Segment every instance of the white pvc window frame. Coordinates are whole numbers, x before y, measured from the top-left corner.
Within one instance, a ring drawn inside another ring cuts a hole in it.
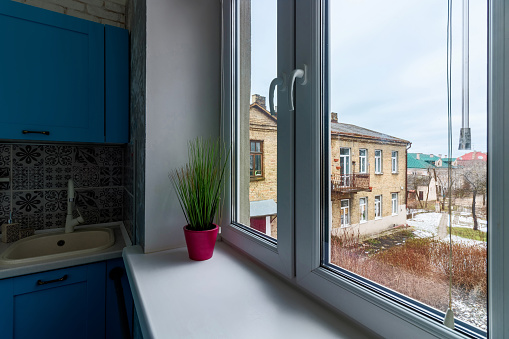
[[[397,215],[398,213],[398,193],[391,193],[391,203],[392,215]]]
[[[383,168],[382,169],[383,159],[383,151],[381,150],[376,150],[374,151],[375,161],[375,174],[382,174]]]
[[[239,34],[239,29],[241,14],[241,0],[224,0],[222,4],[222,21],[223,25],[222,40],[222,110],[221,135],[226,144],[231,147],[231,155],[229,159],[229,171],[226,191],[228,193],[225,200],[221,236],[224,241],[253,257],[263,264],[285,277],[290,278],[294,276],[294,231],[293,227],[294,193],[294,146],[292,141],[293,133],[294,117],[289,110],[288,103],[283,100],[278,100],[278,130],[277,141],[279,150],[284,148],[285,152],[278,152],[278,162],[277,171],[278,185],[277,194],[278,198],[277,211],[278,222],[277,241],[235,221],[236,213],[240,208],[237,196],[240,185],[240,175],[242,175],[238,161],[240,153],[237,140],[240,129],[240,123],[237,115],[240,110],[240,81],[239,76],[241,67],[240,60],[240,45],[246,41],[241,41]],[[278,33],[282,42],[278,47],[278,74],[291,72],[293,65],[293,35],[294,17],[286,14],[294,11],[294,4],[290,1],[278,1]]]
[[[321,39],[326,32],[320,19],[327,6],[325,1],[309,0],[296,0],[296,50],[295,59],[297,67],[305,63],[308,68],[308,86],[296,86],[295,149],[308,160],[300,164],[293,177],[299,188],[294,195],[293,221],[294,225],[291,238],[294,242],[295,258],[290,266],[294,266],[294,274],[285,275],[289,281],[322,301],[383,337],[406,337],[410,334],[414,338],[459,338],[464,337],[461,333],[446,328],[437,320],[424,315],[419,309],[405,307],[398,301],[365,287],[356,281],[322,266],[322,245],[320,223],[327,218],[321,208],[321,175],[330,177],[330,170],[321,166],[322,155],[321,144],[330,145],[330,134],[322,114],[315,113],[328,109],[328,98],[320,102],[322,93],[319,86],[324,80],[320,74],[328,70],[319,63],[329,56],[323,54]],[[504,289],[509,283],[509,247],[503,246],[509,242],[509,187],[509,133],[509,117],[507,113],[509,105],[509,22],[509,5],[503,0],[488,0],[488,22],[489,42],[488,65],[488,145],[488,194],[489,198],[488,217],[492,226],[488,235],[489,335],[493,338],[509,337],[509,293]],[[230,115],[235,106],[234,71],[230,54],[236,43],[229,38],[232,30],[231,1],[223,0],[223,14],[224,12],[223,57],[222,135],[228,142],[233,130]],[[265,254],[263,242],[244,233],[229,222],[231,213],[231,196],[227,196],[222,238],[273,270],[278,265],[270,262],[282,260],[275,253],[283,249],[272,248]],[[226,233],[235,235],[227,238]],[[324,135],[324,140],[320,140],[320,135]]]
[[[391,154],[391,169],[392,173],[397,173],[398,171],[398,151],[392,151]]]
[[[364,223],[368,221],[368,197],[363,197],[359,198],[359,223]]]
[[[359,149],[359,173],[367,173],[367,149]],[[365,154],[361,155],[362,151]]]

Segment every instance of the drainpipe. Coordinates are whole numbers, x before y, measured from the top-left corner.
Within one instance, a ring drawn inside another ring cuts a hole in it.
[[[405,171],[406,169],[405,178],[405,205],[407,209],[408,207],[407,208],[408,189],[407,184],[408,174],[407,174],[408,169],[407,167],[408,159],[407,155],[408,151],[411,147],[411,143],[408,143],[408,146],[406,147],[405,154]],[[406,215],[406,212],[405,213]]]

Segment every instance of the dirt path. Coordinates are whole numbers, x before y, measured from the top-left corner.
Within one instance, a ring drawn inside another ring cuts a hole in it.
[[[447,228],[448,220],[448,214],[446,213],[442,213],[438,228],[438,233],[437,237],[440,239],[443,239],[448,236]]]

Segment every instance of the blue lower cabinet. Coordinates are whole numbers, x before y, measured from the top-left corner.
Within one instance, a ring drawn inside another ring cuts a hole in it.
[[[132,338],[133,328],[133,300],[126,272],[125,271],[123,259],[118,259],[107,261],[106,294],[106,339],[122,339],[126,337],[123,333],[127,332]]]
[[[116,303],[116,299],[110,300],[108,281],[106,275],[110,262],[101,262],[1,280],[0,281],[0,327],[2,334],[2,338],[24,339],[29,338],[51,339],[112,338],[123,338],[120,326],[116,323],[109,324],[116,309],[108,309],[108,303]],[[129,300],[132,314],[132,299],[127,285],[125,300]]]

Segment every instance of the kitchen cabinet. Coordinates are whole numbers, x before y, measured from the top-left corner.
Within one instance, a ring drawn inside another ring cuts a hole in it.
[[[64,338],[82,339],[89,338],[122,338],[116,293],[108,274],[114,266],[123,268],[123,261],[118,259],[72,267],[0,280],[0,326],[2,333],[2,338],[12,338],[16,339],[29,338],[53,339]],[[131,332],[132,316],[132,298],[127,280],[124,276],[124,294],[126,309],[130,322],[128,326]]]
[[[128,123],[128,34],[126,30],[76,18],[11,1],[1,1],[0,6],[0,43],[3,49],[0,58],[0,139],[46,141],[91,142],[101,143],[106,142],[127,143]]]

